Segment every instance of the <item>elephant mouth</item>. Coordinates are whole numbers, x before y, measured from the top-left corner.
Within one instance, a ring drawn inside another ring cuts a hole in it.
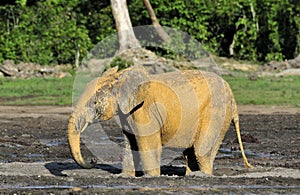
[[[76,127],[77,132],[81,133],[85,131],[88,127],[91,124],[96,121],[95,114],[96,114],[94,110],[96,110],[93,108],[86,108],[88,109],[84,109],[84,114],[83,114],[80,112],[78,112],[74,113],[74,115]]]

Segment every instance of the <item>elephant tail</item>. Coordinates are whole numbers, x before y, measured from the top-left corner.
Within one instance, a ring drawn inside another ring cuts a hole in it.
[[[252,167],[248,161],[246,156],[244,150],[241,137],[239,122],[239,118],[237,106],[235,99],[233,98],[232,99],[233,116],[233,121],[237,135],[239,146],[242,154],[243,160],[244,158],[244,163],[247,168],[251,168]],[[233,96],[232,94],[232,98]]]

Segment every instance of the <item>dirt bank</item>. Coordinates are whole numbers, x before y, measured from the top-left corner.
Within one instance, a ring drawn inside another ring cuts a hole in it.
[[[214,176],[208,176],[197,172],[187,176],[183,176],[185,171],[184,164],[180,154],[171,160],[168,155],[164,156],[166,164],[161,166],[163,176],[152,178],[147,177],[129,178],[124,178],[117,176],[120,171],[120,164],[119,149],[110,152],[112,163],[99,163],[95,169],[88,170],[80,169],[71,158],[66,137],[67,121],[72,108],[66,107],[22,107],[0,106],[0,193],[16,193],[20,194],[29,192],[62,193],[74,193],[78,192],[95,193],[144,193],[148,194],[159,193],[164,194],[173,193],[178,194],[201,193],[257,193],[262,194],[271,193],[300,194],[300,108],[254,106],[239,106],[242,132],[247,155],[254,168],[250,170],[245,169],[239,153],[234,130],[230,129],[218,154],[214,167]],[[112,124],[102,124],[103,128],[109,129],[118,128]],[[120,139],[116,135],[115,140]]]

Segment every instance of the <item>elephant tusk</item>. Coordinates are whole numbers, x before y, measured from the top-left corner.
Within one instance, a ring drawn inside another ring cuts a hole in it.
[[[81,130],[81,133],[85,131],[85,130],[88,126],[90,124],[86,123],[85,124]]]

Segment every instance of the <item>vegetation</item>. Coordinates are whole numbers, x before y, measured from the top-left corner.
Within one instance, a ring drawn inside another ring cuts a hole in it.
[[[224,77],[231,87],[235,96],[236,100],[238,104],[243,104],[266,105],[282,105],[295,106],[300,107],[300,90],[299,92],[300,84],[300,77],[295,76],[291,77],[263,77],[256,80],[252,81],[245,77],[233,77],[226,76]]]
[[[122,70],[134,65],[135,64],[131,61],[124,60],[123,58],[117,56],[117,57],[114,58],[108,67],[105,68],[105,70],[111,68],[111,67],[115,67],[118,66],[118,70]]]
[[[280,60],[294,58],[300,51],[300,4],[298,0],[234,0],[176,0],[172,1],[164,0],[150,0],[156,14],[162,25],[178,29],[191,35],[203,44],[206,49],[219,56],[233,57],[240,59],[259,61]],[[41,64],[77,64],[85,56],[86,52],[90,50],[100,41],[116,32],[109,0],[46,0],[17,0],[15,1],[1,1],[0,6],[0,63],[7,59],[26,62],[35,62]],[[133,26],[148,25],[152,23],[143,2],[138,0],[127,0]]]
[[[160,24],[188,33],[199,42],[209,51],[218,56],[233,57],[240,60],[261,61],[292,59],[300,53],[300,5],[299,0],[210,0],[150,0]],[[40,64],[72,64],[76,66],[96,44],[101,41],[102,45],[109,45],[105,49],[105,55],[115,53],[115,46],[111,46],[111,41],[115,41],[116,35],[111,40],[105,38],[112,35],[116,30],[109,0],[23,0],[9,1],[0,2],[0,63],[8,59],[18,62],[32,62]],[[61,79],[50,78],[18,79],[12,80],[5,78],[0,78],[0,104],[26,105],[30,104],[57,105],[71,105],[73,77],[69,77]],[[287,77],[281,78],[267,77],[252,81],[244,77],[234,77],[224,76],[230,84],[239,104],[256,104],[300,106],[300,77]],[[142,0],[127,0],[131,19],[133,26],[140,26],[153,24]],[[111,65],[126,68],[132,64],[117,57]],[[158,53],[174,56],[174,53],[163,48],[148,47]],[[171,44],[180,47],[182,41],[175,39]],[[194,50],[192,41],[186,50]],[[93,51],[98,52],[96,47]]]
[[[4,78],[0,79],[0,104],[5,105],[64,105],[68,106],[72,105],[72,88],[74,77],[67,77],[62,79],[53,79],[55,78],[47,79],[40,78],[28,79],[16,79],[12,82],[9,80]],[[269,105],[278,105],[293,106],[300,107],[300,77],[285,77],[281,78],[269,77],[259,78],[258,80],[252,81],[245,77],[235,77],[225,76],[224,78],[228,81],[232,89],[238,104]]]
[[[18,79],[10,80],[12,79],[2,78],[0,80],[0,104],[5,105],[66,105],[70,106],[72,99],[72,93],[73,77],[67,77],[63,78],[46,78]]]

